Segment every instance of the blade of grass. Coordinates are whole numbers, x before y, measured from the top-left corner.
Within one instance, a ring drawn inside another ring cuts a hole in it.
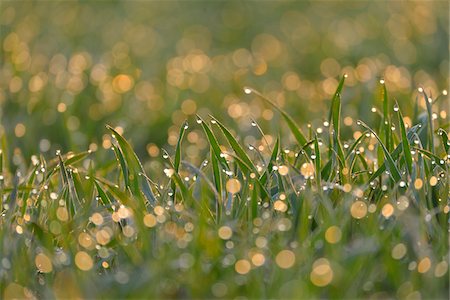
[[[394,182],[398,182],[401,178],[400,172],[399,172],[391,155],[386,147],[383,143],[379,136],[366,124],[363,122],[359,120],[358,122],[365,128],[370,131],[375,136],[383,150],[385,158],[387,162],[387,169],[394,180]]]
[[[398,103],[396,103],[395,106],[395,110],[397,110],[399,122],[399,125],[401,133],[402,146],[405,159],[406,166],[408,171],[408,174],[411,175],[412,173],[412,166],[413,162],[411,153],[410,149],[409,140],[408,142],[405,126],[403,119],[403,116],[399,108]]]

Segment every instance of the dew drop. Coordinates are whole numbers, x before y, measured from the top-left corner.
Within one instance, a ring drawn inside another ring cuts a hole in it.
[[[399,109],[398,104],[395,104],[394,106],[394,110],[395,112],[399,111]]]
[[[243,89],[245,94],[251,94],[252,93],[252,89],[247,87],[243,87],[245,88]]]

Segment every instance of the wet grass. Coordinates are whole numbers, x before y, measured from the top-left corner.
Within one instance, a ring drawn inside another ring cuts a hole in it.
[[[0,220],[0,286],[3,298],[161,298],[312,298],[410,297],[448,298],[448,270],[449,154],[448,125],[433,117],[434,101],[420,88],[420,98],[425,99],[426,109],[409,118],[410,125],[403,119],[402,107],[389,97],[384,81],[380,81],[377,98],[381,108],[377,122],[358,120],[352,129],[360,133],[351,140],[344,140],[341,134],[341,118],[344,75],[330,104],[330,111],[320,130],[299,123],[284,110],[253,88],[244,88],[244,97],[256,97],[280,114],[290,132],[271,133],[274,141],[258,147],[243,145],[239,136],[222,121],[212,116],[198,116],[197,121],[181,126],[173,157],[164,151],[162,159],[166,168],[148,174],[127,139],[111,126],[106,129],[112,136],[115,159],[109,162],[97,161],[91,152],[58,154],[48,161],[36,154],[29,162],[24,159],[14,168],[10,161],[5,137],[0,155],[0,190],[2,214]],[[183,139],[194,126],[202,128],[210,148],[199,166],[183,159]],[[264,136],[258,123],[253,120],[252,125]]]

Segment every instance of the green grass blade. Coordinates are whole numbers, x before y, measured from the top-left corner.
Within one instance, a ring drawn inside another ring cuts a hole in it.
[[[394,160],[386,147],[380,138],[368,125],[361,121],[358,121],[363,127],[372,132],[373,135],[375,136],[383,150],[385,158],[387,162],[387,169],[390,173],[395,182],[396,182],[400,181],[401,177],[401,175],[395,164]]]
[[[218,142],[217,139],[210,128],[209,127],[198,115],[197,118],[199,120],[202,127],[205,133],[211,148],[217,160],[221,165],[223,169],[228,170],[229,170],[229,166],[225,158],[221,156],[222,151],[221,150]]]
[[[412,175],[412,166],[413,162],[411,153],[410,148],[409,141],[407,137],[405,126],[403,119],[403,116],[398,106],[397,102],[395,108],[397,110],[399,121],[399,128],[400,126],[402,144],[405,161],[408,172],[408,174]]]
[[[247,88],[245,89],[250,91],[262,99],[274,108],[280,113],[287,124],[297,142],[300,147],[303,147],[307,142],[307,140],[305,136],[300,129],[300,128],[290,116],[281,108],[276,104],[266,97],[259,92],[251,88]],[[305,149],[305,152],[306,150],[308,154],[312,151],[309,149]]]
[[[215,119],[214,120],[220,128],[230,145],[236,154],[236,155],[245,165],[249,167],[251,171],[255,172],[257,174],[258,172],[256,168],[251,160],[247,154],[240,145],[228,129],[221,123]]]

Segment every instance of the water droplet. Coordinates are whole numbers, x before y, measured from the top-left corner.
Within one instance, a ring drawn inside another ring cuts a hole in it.
[[[419,87],[418,90],[418,92],[422,93],[423,92],[423,88],[421,87]]]
[[[359,119],[356,123],[357,125],[361,125],[361,121]]]
[[[258,124],[254,121],[252,121],[251,124],[251,126],[256,127],[257,125]]]
[[[348,74],[344,74],[344,76],[343,74],[344,78],[348,78]]]
[[[187,122],[184,123],[184,128],[185,130],[189,128],[189,126]]]
[[[375,107],[372,107],[371,110],[371,112],[375,113],[377,110]]]
[[[248,87],[244,87],[244,89],[243,89],[245,94],[251,94],[252,93],[252,89]]]
[[[61,150],[56,150],[56,154],[57,156],[61,155]]]
[[[214,119],[213,118],[210,122],[212,123],[210,124],[217,124],[217,121]]]
[[[394,110],[395,112],[399,111],[399,109],[398,104],[395,104],[394,106]]]
[[[380,84],[384,84],[385,82],[385,80],[384,79],[380,79],[379,83],[380,81]]]
[[[196,124],[201,124],[202,122],[203,121],[199,118],[197,118],[196,122],[198,123]]]

